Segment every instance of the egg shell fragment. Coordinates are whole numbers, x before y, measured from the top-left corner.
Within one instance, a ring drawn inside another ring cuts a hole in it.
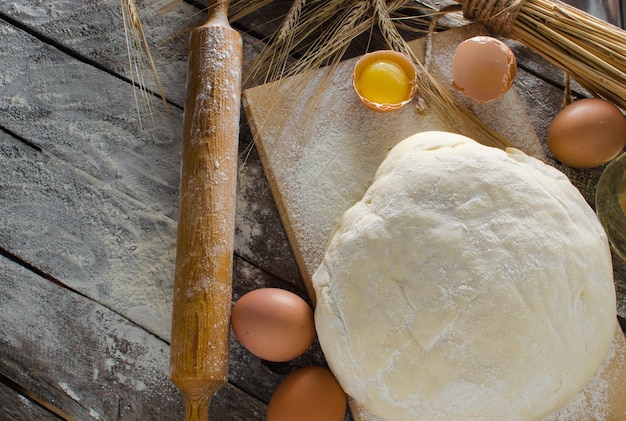
[[[468,97],[480,103],[484,103],[496,100],[502,96],[511,86],[517,74],[517,64],[515,56],[508,46],[498,39],[487,36],[476,36],[461,42],[455,51],[452,61],[452,86]]]
[[[232,310],[231,319],[232,327],[236,337],[243,347],[260,358],[274,362],[285,362],[296,358],[303,354],[313,343],[316,335],[312,309],[306,301],[292,292],[278,288],[260,288],[247,293],[236,302]]]
[[[586,98],[571,103],[562,109],[554,118],[547,130],[547,144],[550,151],[556,159],[566,165],[577,168],[591,168],[600,166],[610,161],[619,155],[626,143],[626,118],[616,106],[610,102],[599,98]]]
[[[345,393],[329,369],[319,366],[312,366],[300,369],[287,377],[279,386],[274,393],[269,403],[267,413],[267,421],[343,421],[346,413],[347,401]]]

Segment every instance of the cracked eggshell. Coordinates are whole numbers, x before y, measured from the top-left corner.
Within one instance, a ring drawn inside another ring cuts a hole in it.
[[[460,43],[456,50],[452,60],[452,83],[453,87],[468,97],[480,103],[493,101],[501,97],[510,87],[516,76],[517,68],[515,55],[506,44],[495,38],[487,36],[475,36]]]

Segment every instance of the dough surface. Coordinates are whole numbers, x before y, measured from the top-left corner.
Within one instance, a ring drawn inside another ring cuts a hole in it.
[[[515,149],[502,150],[486,147],[466,137],[445,132],[426,132],[409,137],[390,151],[362,200],[345,212],[329,240],[323,261],[312,277],[317,299],[315,318],[319,340],[329,365],[346,392],[371,413],[389,421],[416,420],[539,420],[568,402],[589,381],[610,351],[616,320],[615,293],[611,258],[606,235],[584,198],[561,172]]]

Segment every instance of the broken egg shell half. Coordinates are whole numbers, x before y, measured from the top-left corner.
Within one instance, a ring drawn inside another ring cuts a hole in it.
[[[416,93],[416,84],[417,72],[414,64],[408,56],[395,50],[378,50],[364,55],[356,62],[353,74],[353,86],[356,93],[361,102],[369,109],[380,112],[388,112],[396,110],[402,107],[410,102]],[[398,66],[404,71],[407,80],[406,91],[402,100],[397,102],[377,102],[368,97],[364,93],[362,76],[364,72],[373,65],[381,62],[389,62]]]
[[[453,87],[468,97],[480,103],[484,103],[496,100],[502,96],[511,86],[516,76],[517,66],[515,55],[506,44],[495,38],[487,36],[475,36],[460,43],[455,51],[452,61],[452,83]]]

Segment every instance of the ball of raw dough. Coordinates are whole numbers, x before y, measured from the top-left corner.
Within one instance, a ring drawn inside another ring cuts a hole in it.
[[[390,151],[362,200],[345,212],[330,239],[323,260],[313,277],[317,300],[315,318],[319,340],[329,364],[345,391],[370,412],[386,420],[532,420],[541,418],[568,402],[590,380],[609,352],[617,318],[611,258],[606,236],[591,208],[563,173],[515,149],[502,150],[488,147],[462,136],[444,132],[428,132],[409,137]]]

